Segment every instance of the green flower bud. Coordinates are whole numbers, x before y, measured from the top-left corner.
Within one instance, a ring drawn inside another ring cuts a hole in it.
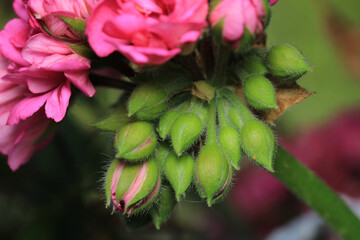
[[[232,178],[232,172],[225,155],[220,148],[215,142],[210,144],[206,144],[201,150],[195,164],[195,183],[197,187],[199,193],[201,197],[207,199],[208,206],[210,206],[216,202],[219,199],[224,196],[227,190],[230,185]]]
[[[270,81],[266,78],[260,75],[252,75],[244,81],[244,94],[247,101],[250,105],[256,109],[262,110],[269,109],[275,109],[277,108],[275,96],[275,91]]]
[[[218,137],[219,144],[222,149],[232,165],[236,170],[240,170],[239,164],[241,157],[241,151],[240,136],[238,132],[234,128],[230,126],[227,126],[220,129]]]
[[[237,130],[239,131],[242,127],[244,123],[244,122],[240,114],[236,109],[237,108],[230,108],[229,111],[228,116],[230,121]]]
[[[133,160],[142,159],[148,157],[154,150],[157,144],[157,141],[155,133],[151,124],[146,122],[135,122],[127,125],[121,129],[118,133],[115,138],[115,148],[117,152],[116,158],[123,158],[129,160]]]
[[[157,148],[154,155],[156,161],[158,165],[158,167],[161,172],[163,172],[165,163],[165,161],[169,155],[173,153],[173,152],[172,148],[165,143],[161,143]]]
[[[207,125],[209,113],[209,107],[207,103],[205,101],[201,100],[197,100],[194,104],[191,110],[191,112],[197,115],[200,119],[202,123],[203,127],[204,127]]]
[[[165,91],[157,85],[146,84],[138,87],[133,91],[128,102],[128,115],[131,116],[135,114],[136,117],[141,120],[151,120],[156,118],[162,113],[166,106],[166,100],[167,96]]]
[[[163,115],[161,117],[159,121],[159,126],[157,130],[158,130],[159,135],[162,140],[166,140],[165,139],[170,133],[171,128],[176,119],[179,117],[180,113],[179,111],[173,110],[169,110]]]
[[[166,176],[175,191],[177,201],[179,201],[181,197],[185,192],[191,184],[194,166],[194,160],[189,154],[178,157],[174,154],[172,154],[165,160],[164,171]]]
[[[248,120],[241,129],[240,133],[240,137],[241,143],[245,152],[249,156],[260,165],[269,171],[273,173],[273,159],[275,144],[275,138],[273,133],[268,126],[261,122],[256,120]]]
[[[69,17],[65,16],[58,15],[58,17],[62,19],[69,27],[70,29],[80,37],[83,39],[86,39],[85,33],[84,35],[86,25],[86,21],[82,19]]]
[[[307,61],[300,51],[295,47],[291,45],[287,44],[283,44],[279,45],[275,45],[267,52],[266,60],[267,66],[271,74],[281,77],[285,78],[287,80],[295,80],[299,78],[311,69]]]
[[[241,63],[241,70],[247,71],[246,72],[250,75],[255,74],[264,75],[268,73],[268,71],[266,67],[261,58],[260,58],[256,56],[251,56],[247,58]]]
[[[160,191],[157,203],[153,205],[154,206],[150,209],[150,213],[152,217],[155,226],[159,231],[161,224],[162,224],[168,219],[176,204],[176,200],[175,199],[173,190],[168,186],[163,186]]]
[[[172,126],[170,134],[174,150],[179,157],[182,152],[191,146],[198,138],[202,134],[203,126],[201,120],[198,116],[192,113],[185,113],[178,117]]]
[[[118,159],[114,160],[107,172],[105,182],[105,189],[107,201],[107,205],[113,204],[115,211],[119,211],[128,215],[139,212],[147,208],[155,199],[160,189],[161,181],[159,171],[155,160],[152,158],[140,164],[131,164],[125,161],[122,161]]]

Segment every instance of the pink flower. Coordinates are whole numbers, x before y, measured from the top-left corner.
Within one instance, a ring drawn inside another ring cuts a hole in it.
[[[136,0],[102,0],[96,6],[88,21],[86,32],[90,44],[93,49],[100,57],[104,57],[115,51],[119,51],[124,55],[132,62],[141,66],[146,65],[156,65],[164,63],[182,51],[182,49],[196,42],[201,34],[203,28],[207,25],[206,20],[208,9],[208,4],[206,0],[146,0],[142,1]]]
[[[96,2],[96,0],[33,0],[29,0],[27,4],[30,13],[30,21],[33,27],[44,31],[43,24],[46,26],[48,32],[57,37],[79,40],[80,36],[71,29],[59,16],[69,17],[69,18],[85,20],[89,17],[90,13]]]
[[[46,36],[42,33],[31,36],[22,52],[22,56],[31,66],[22,67],[16,72],[10,73],[2,78],[11,81],[20,82],[25,80],[28,88],[31,93],[16,105],[13,108],[9,117],[8,124],[18,124],[20,120],[24,120],[36,113],[44,104],[46,116],[53,119],[57,122],[61,121],[64,117],[68,106],[71,93],[71,82],[85,94],[90,97],[94,95],[96,91],[90,81],[89,78],[90,60],[73,53],[69,46],[63,43]]]
[[[1,153],[8,155],[8,163],[11,169],[15,170],[21,165],[28,161],[32,154],[46,144],[50,138],[39,141],[53,119],[57,122],[61,121],[65,116],[71,94],[71,83],[90,97],[95,94],[95,90],[89,79],[90,61],[72,51],[71,46],[33,30],[26,19],[12,19],[0,33],[0,149]],[[18,7],[20,12],[22,8],[21,3],[14,1],[14,7]]]
[[[211,11],[209,19],[211,26],[214,27],[220,24],[221,28],[223,41],[229,44],[235,50],[239,48],[242,38],[247,31],[253,35],[257,35],[263,31],[264,22],[266,14],[264,5],[261,0],[223,0]]]
[[[43,147],[50,140],[50,136],[38,142],[37,141],[44,133],[47,129],[51,121],[52,120],[46,118],[44,112],[40,111],[25,121],[23,121],[16,125],[11,126],[7,125],[8,120],[10,113],[15,105],[30,93],[25,85],[11,82],[2,79],[8,72],[7,68],[12,65],[0,55],[0,137],[0,153],[8,155],[8,166],[14,171],[29,160],[33,153]]]

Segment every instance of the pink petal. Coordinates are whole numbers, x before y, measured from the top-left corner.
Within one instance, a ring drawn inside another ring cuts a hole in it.
[[[16,14],[22,19],[27,21],[29,19],[29,15],[25,7],[25,5],[22,0],[15,0],[13,3],[13,7],[15,11]]]
[[[55,122],[60,122],[64,117],[66,113],[67,108],[69,104],[69,100],[71,95],[71,88],[70,83],[71,82],[67,81],[65,83],[61,85],[51,92],[49,93],[51,94],[47,100],[45,107],[45,112],[47,117],[50,118],[54,119]]]
[[[87,71],[75,71],[71,72],[66,72],[65,75],[69,81],[73,84],[79,89],[86,95],[89,97],[93,97],[96,92],[96,91],[89,78],[89,72]]]
[[[30,33],[30,26],[24,20],[20,19],[13,19],[8,22],[0,33],[0,49],[1,55],[7,59],[21,66],[26,66],[30,64],[22,57],[21,52],[22,49],[25,45],[29,37]]]
[[[32,95],[28,97],[25,98],[17,104],[15,105],[11,111],[7,124],[10,125],[19,124],[20,120],[24,120],[31,116],[41,108],[44,104],[50,95],[50,93],[45,93],[47,94],[37,95]]]
[[[118,7],[116,0],[109,0],[105,1],[99,1],[89,18],[87,24],[86,30],[85,32],[88,37],[89,44],[99,57],[105,57],[117,49],[108,41],[109,37],[103,33],[103,27],[106,22],[116,18],[117,14],[116,10]]]

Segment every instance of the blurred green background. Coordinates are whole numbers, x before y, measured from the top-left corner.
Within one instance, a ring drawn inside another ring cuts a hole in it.
[[[101,190],[104,167],[110,161],[113,154],[111,143],[112,134],[102,133],[91,127],[91,123],[101,118],[122,92],[117,90],[100,89],[93,99],[80,96],[72,106],[53,141],[42,151],[36,154],[29,162],[14,173],[9,170],[5,157],[0,156],[0,239],[216,239],[254,239],[256,234],[252,232],[251,227],[239,214],[232,210],[234,206],[226,201],[210,209],[197,201],[182,202],[176,209],[172,219],[164,226],[162,231],[156,231],[150,226],[141,231],[127,231],[117,215],[111,215],[109,210],[105,210],[103,195]],[[354,39],[360,28],[360,1],[356,0],[280,0],[273,8],[273,16],[268,31],[268,46],[277,43],[292,43],[301,49],[314,69],[298,82],[301,86],[317,93],[289,110],[276,122],[278,130],[283,135],[295,136],[300,130],[326,123],[342,112],[360,105],[360,76],[353,62],[360,58],[360,46],[355,44],[350,52],[343,49],[342,45],[349,45],[348,39],[354,31]],[[8,20],[14,17],[10,0],[2,0],[0,4],[0,27],[2,28]],[[342,30],[338,31],[332,24],[332,19],[336,19]],[[360,44],[360,37],[356,40]]]

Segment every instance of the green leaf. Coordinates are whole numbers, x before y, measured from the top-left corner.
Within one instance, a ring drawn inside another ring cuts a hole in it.
[[[125,107],[126,106],[120,106],[112,111],[112,112],[103,119],[99,121],[92,124],[95,127],[101,130],[115,132],[119,131],[121,127],[122,127],[129,123],[132,119],[127,116],[127,111]]]
[[[84,33],[85,31],[86,25],[86,21],[82,19],[71,18],[69,17],[58,15],[70,28],[74,33],[78,34],[81,38],[85,39],[86,37]]]

